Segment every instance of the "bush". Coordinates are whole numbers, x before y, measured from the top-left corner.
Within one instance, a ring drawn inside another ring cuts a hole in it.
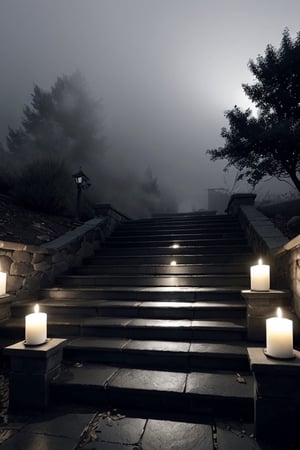
[[[70,210],[70,206],[74,200],[74,189],[72,177],[64,162],[57,160],[49,159],[47,160],[37,160],[25,166],[16,180],[16,184],[12,190],[12,194],[16,202],[27,208],[41,212],[56,214],[66,213]]]
[[[18,171],[17,166],[14,159],[12,158],[10,153],[3,150],[0,142],[0,193],[5,195],[9,194],[11,190],[14,186],[16,182],[16,179]]]

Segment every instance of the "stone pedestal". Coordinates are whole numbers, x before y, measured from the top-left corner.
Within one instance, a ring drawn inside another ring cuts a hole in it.
[[[250,366],[254,376],[254,405],[255,415],[254,419],[255,423],[256,436],[258,440],[278,441],[282,439],[286,442],[295,440],[299,431],[300,415],[300,352],[294,349],[295,358],[288,360],[280,360],[267,357],[263,352],[263,347],[247,348],[250,362]]]
[[[4,354],[9,356],[10,360],[9,387],[9,408],[12,410],[19,410],[23,408],[36,409],[43,409],[47,407],[49,402],[49,382],[60,373],[63,354],[63,347],[66,342],[66,339],[50,338],[45,344],[38,346],[25,346],[24,341],[19,342],[9,346],[4,349]]]
[[[236,194],[233,194],[230,199],[227,207],[225,211],[226,212],[231,215],[235,217],[238,216],[239,210],[241,205],[254,205],[256,194],[250,193],[240,193]]]
[[[259,291],[244,290],[240,293],[245,300],[247,307],[247,322],[248,340],[265,342],[266,334],[266,319],[272,317],[276,316],[277,307],[281,307],[283,312],[284,317],[290,317],[291,314],[289,310],[290,302],[290,291],[279,290]]]

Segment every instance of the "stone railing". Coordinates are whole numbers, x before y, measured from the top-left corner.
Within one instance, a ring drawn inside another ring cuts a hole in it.
[[[283,235],[279,229],[275,227],[271,220],[262,213],[256,209],[255,204],[254,205],[256,194],[234,194],[231,198],[226,211],[230,214],[238,218],[247,237],[249,244],[256,255],[256,258],[262,257],[266,263],[271,264],[271,277],[274,288],[288,288],[290,284],[289,276],[290,272],[286,264],[282,259],[281,252],[282,248],[289,242],[288,238]]]
[[[278,440],[278,436],[285,438],[290,429],[296,429],[299,421],[299,396],[295,395],[299,384],[299,369],[300,353],[291,347],[291,359],[286,359],[270,357],[265,355],[266,340],[266,319],[275,316],[277,307],[282,308],[284,317],[292,321],[293,327],[292,344],[300,345],[300,234],[290,241],[275,228],[270,220],[255,208],[254,203],[255,197],[248,198],[247,204],[243,203],[243,197],[232,197],[231,202],[233,209],[229,207],[228,212],[239,218],[240,222],[246,233],[250,245],[257,255],[263,255],[271,265],[271,289],[267,291],[244,290],[241,293],[245,300],[247,307],[247,324],[248,340],[257,342],[255,347],[252,343],[248,350],[249,364],[254,377],[254,419],[256,438],[266,441]],[[281,341],[285,342],[286,334],[278,330],[276,345]],[[276,291],[275,286],[279,286]]]
[[[101,208],[101,204],[96,206],[96,213],[99,217],[93,218],[77,228],[66,233],[62,236],[48,243],[38,246],[12,242],[0,241],[0,259],[1,271],[7,273],[7,296],[0,297],[0,321],[9,316],[9,303],[15,299],[23,299],[35,296],[40,288],[51,285],[57,276],[69,270],[71,267],[80,265],[85,257],[91,256],[101,245],[119,223],[128,219],[127,217],[113,209],[110,205],[105,205],[105,208]]]
[[[272,306],[281,306],[286,309],[286,315],[291,317],[294,321],[294,328],[297,335],[297,339],[300,340],[300,235],[290,241],[280,232],[266,216],[256,209],[254,204],[255,198],[255,194],[237,194],[233,195],[228,206],[227,212],[238,218],[247,236],[249,244],[255,253],[257,258],[262,256],[264,261],[271,265],[271,284],[272,290],[264,295],[263,293],[259,295],[265,299],[262,301],[253,293],[245,291],[244,295],[247,299],[247,313],[252,315],[255,309],[255,327],[258,323],[258,317],[265,324],[265,317],[270,317]],[[286,297],[287,291],[289,295],[288,303]]]

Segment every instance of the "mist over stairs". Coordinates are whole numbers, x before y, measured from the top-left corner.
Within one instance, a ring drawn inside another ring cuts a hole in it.
[[[246,307],[240,291],[249,287],[249,267],[255,259],[237,220],[228,215],[204,215],[193,213],[152,217],[148,219],[123,222],[93,257],[86,258],[83,265],[58,278],[54,287],[41,290],[38,299],[12,305],[12,319],[1,327],[1,333],[22,339],[24,335],[24,315],[32,311],[32,307],[38,300],[41,310],[48,313],[48,337],[65,337],[70,338],[64,350],[64,369],[62,375],[52,383],[53,398],[112,407],[147,409],[185,413],[206,413],[224,416],[253,417],[253,385],[248,363],[247,350]]]

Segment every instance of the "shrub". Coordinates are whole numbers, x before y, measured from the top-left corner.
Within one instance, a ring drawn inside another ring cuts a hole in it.
[[[68,212],[74,196],[74,188],[71,175],[67,168],[65,163],[61,161],[53,159],[37,160],[30,163],[22,169],[16,180],[16,184],[12,190],[12,194],[16,201],[26,207],[41,212],[59,214]]]

